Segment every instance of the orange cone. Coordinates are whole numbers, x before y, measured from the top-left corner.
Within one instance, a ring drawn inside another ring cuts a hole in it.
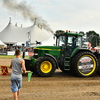
[[[1,66],[2,71],[1,75],[8,75],[9,74],[8,71],[7,66]]]

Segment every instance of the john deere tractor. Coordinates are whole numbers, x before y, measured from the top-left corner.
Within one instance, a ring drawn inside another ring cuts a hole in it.
[[[61,30],[57,30],[54,35],[56,38],[56,46],[38,46],[34,48],[34,54],[31,58],[27,60],[27,58],[25,61],[26,65],[26,69],[29,70],[33,71],[33,73],[36,73],[41,76],[48,77],[53,75],[56,69],[60,68],[64,73],[67,73],[69,71],[73,73],[78,76],[82,76],[86,77],[91,76],[95,74],[98,68],[98,63],[99,57],[97,53],[93,53],[91,50],[84,48],[82,48],[82,36],[84,35],[77,33],[69,32],[67,31],[65,32]]]

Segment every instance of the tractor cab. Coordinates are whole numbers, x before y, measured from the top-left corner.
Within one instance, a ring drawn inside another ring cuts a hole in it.
[[[57,33],[55,34],[57,38],[56,41],[56,46],[61,46],[62,50],[61,50],[63,55],[70,56],[72,54],[73,50],[77,48],[81,48],[82,46],[82,36],[84,35],[81,34],[69,32],[68,31],[66,32],[60,30],[55,32]]]

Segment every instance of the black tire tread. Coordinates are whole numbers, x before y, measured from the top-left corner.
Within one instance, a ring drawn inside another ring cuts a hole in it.
[[[94,72],[90,75],[89,76],[93,76],[96,72],[98,67],[98,60],[94,54],[90,52],[86,51],[88,52],[84,51],[82,52],[81,52],[74,56],[74,58],[72,58],[71,63],[71,69],[72,73],[78,76],[83,76],[83,75],[80,74],[77,69],[77,62],[80,58],[81,56],[86,55],[90,55],[95,59],[96,63],[96,68]],[[89,77],[87,76],[85,76],[85,77]]]
[[[36,72],[37,72],[39,76],[45,77],[49,77],[53,75],[56,69],[56,64],[54,60],[50,57],[46,56],[41,56],[43,57],[39,57],[36,62],[35,64],[36,68]],[[40,70],[40,66],[43,61],[50,61],[52,64],[52,70],[48,73],[44,73]]]

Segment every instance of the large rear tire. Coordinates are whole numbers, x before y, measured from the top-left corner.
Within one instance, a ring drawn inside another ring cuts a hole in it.
[[[37,59],[36,68],[37,72],[40,76],[47,77],[52,76],[54,73],[56,69],[56,64],[54,60],[50,57],[46,56],[42,56],[44,57],[40,57]]]
[[[73,73],[74,73],[78,76],[84,76],[85,77],[92,76],[96,73],[98,65],[98,61],[96,57],[93,53],[89,52],[80,52],[82,53],[78,53],[76,56],[72,58],[71,63],[71,68]]]

